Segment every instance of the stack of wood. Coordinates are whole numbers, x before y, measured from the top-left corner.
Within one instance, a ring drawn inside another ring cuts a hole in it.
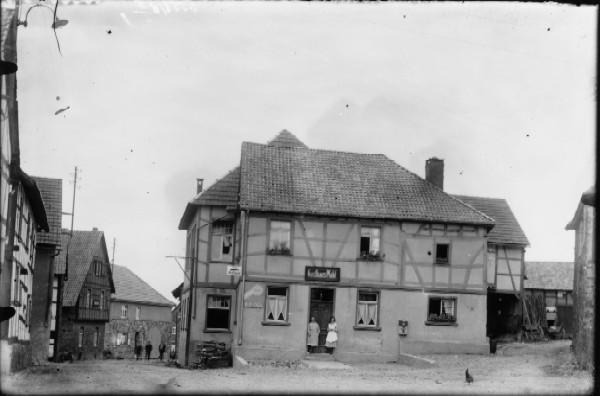
[[[232,356],[230,351],[227,347],[225,343],[212,341],[207,341],[196,345],[195,356],[195,360],[192,366],[196,368],[204,369],[209,368],[228,367],[232,365]]]
[[[545,310],[545,301],[543,295],[533,294],[525,294],[523,308],[524,306],[524,333],[526,340],[533,341],[538,341],[546,339],[545,333],[544,329],[547,327]]]

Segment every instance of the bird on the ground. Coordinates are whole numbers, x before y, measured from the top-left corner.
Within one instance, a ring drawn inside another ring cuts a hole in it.
[[[469,373],[468,368],[467,368],[465,372],[465,374],[466,382],[470,384],[470,383],[474,382],[474,380],[473,376]]]

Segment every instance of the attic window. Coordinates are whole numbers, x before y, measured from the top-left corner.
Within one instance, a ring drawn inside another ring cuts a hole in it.
[[[436,243],[435,248],[436,255],[435,258],[435,264],[448,265],[449,263],[449,255],[450,247],[448,243]]]

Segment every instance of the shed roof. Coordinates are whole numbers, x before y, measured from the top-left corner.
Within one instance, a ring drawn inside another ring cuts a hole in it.
[[[58,179],[38,177],[32,176],[37,185],[40,192],[48,221],[49,231],[41,231],[37,233],[36,240],[36,244],[48,244],[60,246],[61,242],[62,206],[62,180]]]
[[[526,278],[524,281],[524,288],[529,289],[566,290],[572,290],[574,279],[574,262],[539,262],[525,261],[525,272]]]
[[[117,301],[126,301],[131,302],[146,303],[151,305],[174,306],[175,304],[163,296],[156,290],[132,271],[125,266],[113,265],[113,275],[115,286],[115,292],[111,299]]]
[[[529,245],[529,242],[512,211],[508,203],[505,199],[480,197],[460,195],[453,195],[467,204],[484,213],[495,220],[495,225],[488,235],[488,241],[492,243],[503,244],[510,244]]]
[[[282,148],[245,141],[242,145],[241,162],[240,204],[242,208],[260,211],[275,211],[310,214],[373,218],[390,218],[408,220],[446,222],[493,226],[494,220],[457,199],[381,154],[364,154],[293,147]]]
[[[61,237],[61,243],[63,247],[56,261],[55,273],[60,274],[64,274],[67,266],[67,255],[68,257],[68,279],[65,283],[63,294],[63,306],[72,306],[76,305],[79,294],[84,283],[94,257],[100,257],[108,264],[108,256],[103,232],[98,230],[84,231],[74,230],[69,244],[69,230],[63,230]],[[110,266],[108,266],[111,290],[114,294],[114,285]]]

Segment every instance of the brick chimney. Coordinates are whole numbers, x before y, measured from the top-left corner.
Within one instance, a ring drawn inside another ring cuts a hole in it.
[[[425,179],[436,186],[443,190],[444,174],[444,160],[434,157],[426,160],[425,171]]]
[[[202,192],[203,188],[203,180],[205,180],[201,178],[197,178],[196,193],[198,194]]]

